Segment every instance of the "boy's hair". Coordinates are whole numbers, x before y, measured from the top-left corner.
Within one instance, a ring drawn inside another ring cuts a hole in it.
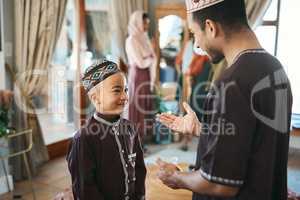
[[[193,20],[199,24],[202,30],[206,29],[205,28],[205,22],[208,18],[209,19],[220,24],[222,27],[225,33],[230,33],[233,31],[238,31],[242,29],[243,28],[249,28],[246,12],[245,4],[244,0],[225,0],[225,1],[192,13]]]

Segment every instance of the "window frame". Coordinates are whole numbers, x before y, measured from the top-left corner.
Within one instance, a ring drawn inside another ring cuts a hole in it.
[[[281,0],[278,0],[277,5],[277,15],[275,20],[263,20],[262,24],[259,26],[265,27],[263,26],[267,27],[265,26],[271,26],[276,28],[275,38],[274,51],[274,56],[277,56],[278,54],[278,48],[279,36],[280,20],[281,3]]]

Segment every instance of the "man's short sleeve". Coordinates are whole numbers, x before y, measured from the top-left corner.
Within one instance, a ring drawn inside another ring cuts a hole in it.
[[[214,183],[236,187],[241,187],[244,183],[245,178],[247,171],[248,162],[250,155],[252,140],[255,128],[255,118],[251,111],[250,101],[243,95],[238,85],[234,81],[219,90],[219,98],[210,98],[207,103],[211,105],[211,109],[215,111],[204,120],[200,141],[200,145],[204,145],[205,148],[201,156],[201,165],[200,172],[203,177],[207,180]]]

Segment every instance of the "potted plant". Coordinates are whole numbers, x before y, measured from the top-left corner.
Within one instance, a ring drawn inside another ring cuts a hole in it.
[[[11,132],[8,126],[9,126],[9,109],[10,107],[13,94],[11,91],[7,90],[0,90],[0,156],[6,155],[9,153],[8,146],[8,141],[6,136]],[[7,168],[7,161],[5,161],[1,160],[1,164],[5,167],[3,169],[5,174],[0,173],[0,177],[4,175],[6,176],[7,184],[11,185],[12,187],[9,187],[13,189],[12,183],[12,181],[7,174],[5,168]],[[0,194],[4,192],[10,191],[8,186],[6,190],[3,186],[0,190]]]
[[[7,90],[0,90],[0,138],[5,137],[10,132],[8,127],[9,123],[9,121],[8,112],[10,107],[13,94],[11,91]]]
[[[9,127],[8,129],[9,121],[9,109],[10,107],[13,94],[11,91],[7,90],[0,90],[0,147],[8,147],[7,146],[6,137],[10,132]],[[2,152],[0,151],[0,153],[4,153]],[[0,148],[1,151],[2,148]]]

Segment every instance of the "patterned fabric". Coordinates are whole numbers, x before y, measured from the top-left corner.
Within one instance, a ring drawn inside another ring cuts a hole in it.
[[[195,12],[200,10],[211,6],[224,1],[225,0],[186,0],[187,13],[190,13]]]
[[[118,67],[116,63],[106,60],[97,60],[89,67],[87,69],[84,74],[82,79],[82,83],[86,91],[87,92],[88,92],[95,86],[110,76],[122,71],[118,68]]]

